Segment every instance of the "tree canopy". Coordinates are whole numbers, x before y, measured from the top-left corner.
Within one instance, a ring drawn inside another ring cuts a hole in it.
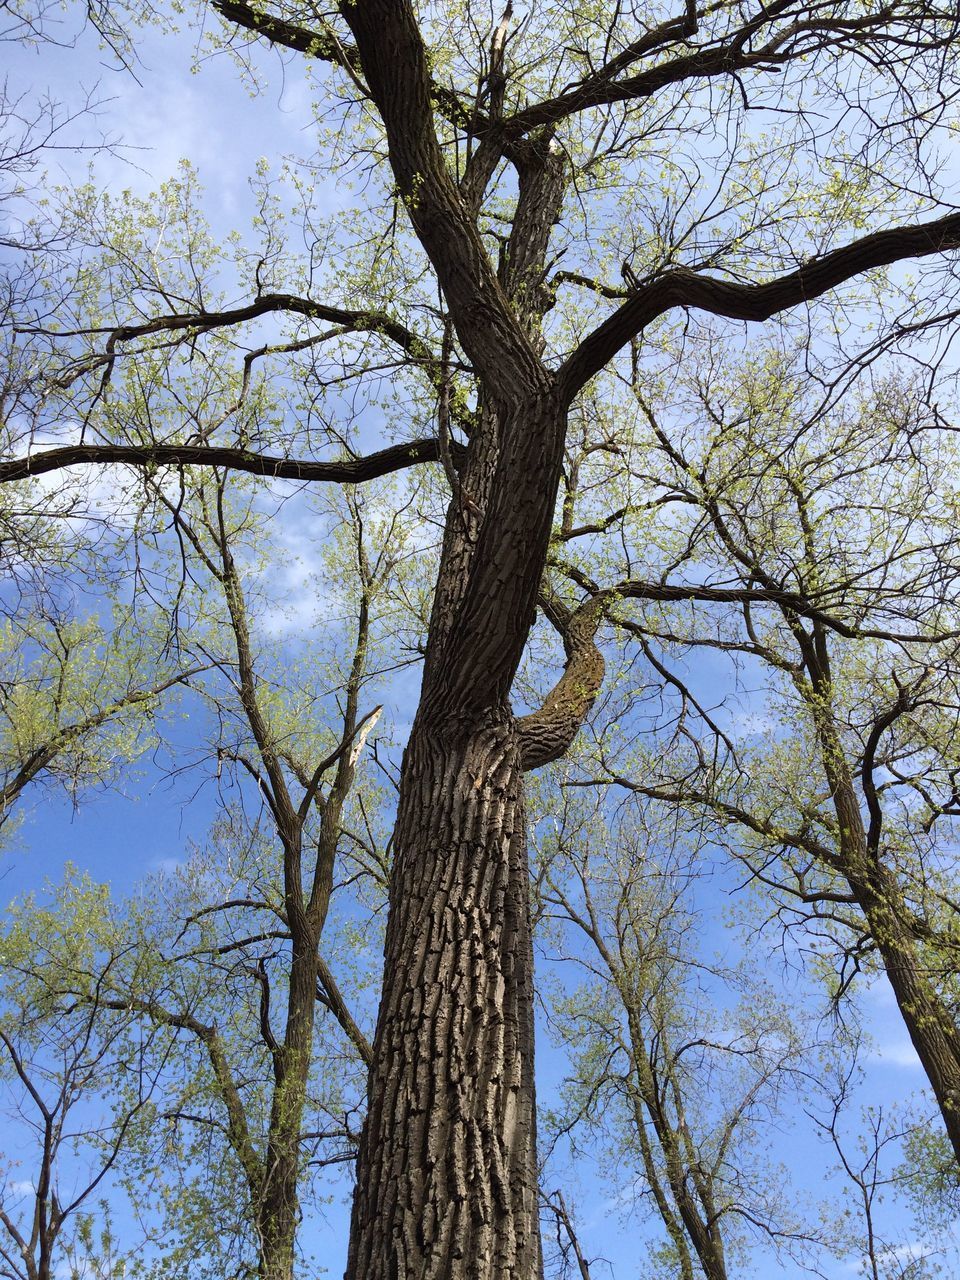
[[[0,636],[0,822],[28,850],[30,802],[65,791],[85,822],[110,822],[107,795],[165,777],[211,829],[138,903],[68,878],[52,909],[21,903],[2,942],[11,978],[0,1015],[16,1110],[42,1117],[25,1218],[0,1196],[7,1275],[50,1276],[58,1248],[80,1276],[128,1266],[162,1274],[308,1275],[303,1223],[352,1171],[348,1280],[514,1280],[597,1271],[567,1178],[604,1176],[651,1248],[638,1274],[722,1280],[749,1266],[923,1278],[944,1259],[960,1160],[960,1028],[957,999],[958,660],[954,323],[960,222],[950,155],[959,85],[956,12],[921,0],[685,4],[413,5],[409,0],[132,6],[97,0],[77,14],[21,3],[3,6],[4,37],[39,49],[95,38],[122,77],[137,77],[146,46],[241,77],[266,113],[280,76],[294,78],[312,104],[303,155],[269,157],[250,175],[253,227],[234,225],[189,156],[151,192],[38,169],[71,132],[73,108],[4,92],[0,525],[7,569]],[[865,1012],[881,990],[918,1066],[913,1097],[878,1096]],[[160,1175],[141,1205],[140,1262],[115,1258],[115,1209],[97,1247],[90,1198],[101,1184],[131,1193],[152,1166]],[[60,1118],[81,1100],[111,1115],[74,1138],[89,1189],[64,1202]],[[851,1195],[851,1216],[820,1200],[770,1137],[781,1129]],[[90,940],[82,957],[61,942],[71,910]],[[911,1204],[919,1226],[906,1247],[894,1239]],[[97,154],[122,155],[122,141],[101,134]]]

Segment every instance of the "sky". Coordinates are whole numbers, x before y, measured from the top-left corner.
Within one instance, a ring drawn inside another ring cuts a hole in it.
[[[15,94],[48,92],[56,100],[79,107],[88,91],[102,101],[94,128],[80,120],[67,130],[68,147],[50,159],[52,180],[83,181],[89,165],[94,184],[143,196],[176,173],[184,156],[195,166],[206,193],[205,211],[219,234],[250,225],[257,209],[248,183],[262,157],[275,169],[286,154],[307,151],[313,122],[310,87],[296,60],[263,55],[261,87],[253,94],[227,58],[201,58],[195,70],[196,44],[192,35],[166,36],[146,28],[139,37],[135,75],[117,69],[86,31],[70,47],[5,45],[6,74]],[[0,898],[8,900],[42,889],[46,879],[58,880],[67,861],[111,884],[118,895],[132,893],[144,875],[178,865],[191,841],[203,841],[216,810],[216,791],[145,759],[120,790],[85,796],[77,809],[67,799],[45,794],[39,803],[27,801],[25,821],[0,864]],[[631,1185],[605,1182],[585,1162],[568,1190],[577,1205],[586,1253],[609,1260],[609,1274],[621,1280],[645,1274],[637,1253],[644,1228],[622,1216]],[[286,503],[276,530],[284,549],[281,569],[271,582],[276,608],[273,630],[323,624],[314,590],[303,590],[310,559],[317,554],[314,518],[303,500]],[[884,983],[876,981],[867,991],[863,1007],[876,1043],[870,1052],[864,1102],[898,1099],[918,1087],[922,1076]],[[341,1273],[347,1232],[346,1183],[341,1181],[324,1222],[305,1225],[305,1242],[335,1276]],[[812,1191],[823,1183],[824,1150],[798,1127],[785,1136],[798,1184]],[[386,718],[401,737],[416,702],[416,675],[409,674],[388,684]],[[565,1073],[565,1059],[550,1046],[546,1026],[540,1025],[540,1101],[546,1106]],[[110,153],[76,154],[69,145],[102,132],[118,142]],[[320,205],[337,208],[350,194],[327,175]],[[847,1280],[859,1273],[852,1259],[824,1270],[825,1280]],[[793,1280],[802,1273],[784,1262],[765,1274]],[[0,1127],[0,1149],[13,1150],[18,1138]],[[189,743],[189,727],[170,725],[173,739]],[[960,1250],[958,1224],[943,1225]],[[705,927],[723,933],[707,911]],[[908,1220],[901,1215],[897,1232],[908,1232]]]

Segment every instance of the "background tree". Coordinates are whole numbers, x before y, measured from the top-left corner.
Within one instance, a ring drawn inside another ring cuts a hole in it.
[[[183,548],[189,548],[191,585],[180,594],[181,649],[194,651],[211,674],[196,689],[214,713],[216,779],[246,798],[221,822],[217,847],[227,871],[217,870],[218,855],[188,878],[190,892],[157,938],[140,929],[131,943],[133,967],[110,977],[108,1005],[132,1010],[157,1028],[171,1029],[190,1042],[182,1098],[167,1107],[172,1122],[219,1135],[204,1164],[215,1185],[224,1181],[216,1161],[226,1159],[236,1174],[234,1186],[223,1185],[228,1218],[240,1194],[247,1206],[230,1235],[255,1250],[254,1274],[275,1279],[292,1275],[300,1210],[300,1183],[308,1166],[353,1156],[349,1102],[338,1120],[328,1102],[326,1124],[318,1123],[310,1091],[350,1097],[349,1079],[357,1057],[369,1066],[371,1046],[344,998],[322,940],[337,879],[368,886],[353,909],[364,913],[383,891],[384,859],[377,842],[377,796],[369,788],[366,801],[352,796],[360,756],[382,708],[360,709],[364,688],[377,673],[369,648],[404,539],[401,519],[389,512],[386,530],[378,530],[377,512],[348,499],[330,549],[330,578],[349,566],[342,588],[354,617],[353,651],[340,671],[337,653],[323,675],[330,688],[324,701],[310,685],[321,670],[315,656],[300,690],[289,666],[280,684],[276,663],[247,603],[261,564],[263,529],[249,495],[233,494],[226,474],[185,476],[176,494],[154,485],[153,499],[169,516]],[[233,992],[225,1010],[206,992],[213,981]],[[197,1235],[189,1232],[178,1248],[179,1264],[188,1265]],[[315,720],[325,702],[340,713],[337,728]],[[327,1047],[333,1025],[346,1040],[333,1054]],[[199,1071],[206,1103],[193,1101]],[[216,1241],[208,1236],[204,1251],[219,1256]],[[329,1014],[317,1024],[318,1002]]]
[[[52,909],[25,903],[5,928],[0,943],[4,980],[0,1004],[0,1070],[10,1085],[10,1098],[24,1124],[18,1163],[2,1170],[0,1186],[0,1274],[12,1280],[52,1280],[64,1266],[76,1235],[91,1218],[90,1207],[124,1150],[130,1129],[151,1097],[167,1049],[163,1044],[146,1045],[128,1009],[110,1007],[108,971],[80,1003],[59,1001],[55,976],[65,966],[77,973],[97,968],[106,956],[116,960],[115,937],[104,890],[79,877],[66,881]],[[128,1077],[129,1087],[119,1108],[109,1083],[119,1075]]]
[[[625,1184],[624,1207],[659,1217],[664,1231],[649,1260],[656,1273],[725,1280],[753,1254],[744,1241],[755,1235],[781,1264],[791,1255],[804,1268],[837,1249],[839,1232],[826,1204],[816,1212],[789,1183],[790,1173],[765,1157],[773,1126],[786,1131],[799,1111],[812,1105],[835,1038],[804,1013],[783,1008],[772,988],[765,987],[748,944],[736,969],[720,962],[707,925],[711,875],[709,852],[679,836],[672,812],[632,803],[611,809],[606,793],[566,787],[538,823],[538,912],[549,925],[546,946],[573,967],[581,981],[561,984],[551,1000],[551,1028],[568,1050],[572,1068],[561,1107],[548,1120],[550,1146],[568,1141],[582,1151],[596,1144],[613,1183]],[[852,1044],[840,1036],[840,1060],[846,1061]]]
[[[771,893],[780,920],[805,924],[821,953],[836,952],[838,997],[862,967],[882,966],[937,1099],[944,1124],[957,1152],[954,1051],[956,1034],[952,830],[955,807],[956,621],[952,614],[956,501],[948,466],[934,480],[916,442],[932,429],[928,413],[901,384],[827,414],[813,396],[809,416],[796,415],[805,397],[803,381],[775,361],[756,369],[747,392],[724,391],[719,370],[695,391],[697,421],[668,435],[648,405],[653,454],[676,501],[690,505],[691,523],[682,527],[683,557],[653,582],[620,582],[608,599],[646,598],[650,611],[622,618],[655,663],[655,647],[671,665],[689,722],[678,748],[643,778],[619,775],[624,786],[697,809],[712,825]],[[725,710],[707,712],[688,687],[681,654],[702,648],[764,663],[765,697],[750,699],[752,721],[733,727]],[[618,770],[602,742],[599,753],[614,776]],[[950,445],[936,434],[938,457]],[[701,605],[694,620],[683,601]]]

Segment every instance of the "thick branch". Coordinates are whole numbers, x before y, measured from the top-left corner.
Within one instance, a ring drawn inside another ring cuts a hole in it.
[[[296,459],[252,452],[237,448],[203,445],[73,445],[45,450],[37,454],[0,463],[0,483],[10,482],[75,465],[188,466],[220,467],[278,479],[357,484],[421,463],[438,461],[440,457],[438,441],[433,437],[392,446],[365,457],[329,462]]]
[[[522,767],[526,770],[538,768],[563,756],[569,748],[585,720],[602,685],[605,668],[603,657],[595,642],[596,631],[603,613],[603,599],[590,599],[572,614],[556,600],[543,599],[544,610],[563,638],[567,659],[563,674],[537,711],[518,719]]]
[[[953,213],[919,225],[896,227],[870,234],[820,257],[811,258],[795,271],[762,284],[744,284],[712,278],[684,269],[674,270],[643,286],[578,346],[559,369],[558,384],[567,403],[614,355],[659,316],[676,307],[693,307],[718,315],[748,321],[763,321],[782,311],[814,299],[863,272],[909,258],[922,257],[960,247],[960,213]]]
[[[386,129],[391,166],[416,234],[435,268],[463,349],[485,382],[518,400],[547,392],[551,381],[507,301],[488,257],[477,226],[452,179],[434,127],[434,98],[426,51],[410,0],[366,0],[362,3],[343,3],[340,10],[354,37],[366,79]]]
[[[735,78],[750,70],[783,71],[786,65],[823,51],[834,56],[844,51],[858,51],[865,59],[882,58],[881,46],[886,44],[902,50],[905,33],[917,24],[912,5],[889,4],[870,13],[839,15],[833,5],[798,12],[793,0],[767,0],[740,27],[625,76],[638,61],[686,41],[697,32],[700,16],[710,11],[710,5],[698,15],[693,0],[688,0],[685,13],[652,29],[607,62],[554,97],[525,107],[499,125],[498,134],[509,141],[594,108],[649,99],[668,86],[723,77]],[[916,51],[943,48],[955,36],[954,15],[946,10],[926,12],[922,20],[929,32],[920,40],[907,36]]]
[[[359,57],[354,47],[341,41],[325,21],[318,17],[314,19],[315,25],[309,29],[233,0],[213,0],[213,6],[225,19],[266,39],[272,43],[339,66],[355,77],[361,73]]]

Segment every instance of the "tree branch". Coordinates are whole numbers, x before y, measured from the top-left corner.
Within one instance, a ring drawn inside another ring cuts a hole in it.
[[[277,479],[348,484],[362,483],[418,464],[440,460],[438,440],[426,438],[388,447],[365,457],[328,462],[287,458],[224,446],[156,445],[72,445],[45,450],[40,453],[0,463],[0,483],[7,483],[76,465],[187,466],[219,467]],[[463,448],[452,441],[454,449]]]
[[[916,226],[901,226],[872,233],[822,256],[809,259],[795,271],[762,284],[742,284],[701,275],[684,268],[673,270],[640,288],[569,355],[558,372],[558,385],[565,402],[570,403],[582,387],[620,350],[656,318],[675,307],[696,308],[718,315],[746,321],[763,321],[784,310],[811,301],[860,273],[908,258],[922,257],[960,247],[960,213],[955,212]]]
[[[354,37],[366,79],[386,130],[391,166],[414,229],[437,274],[462,347],[482,378],[492,387],[502,387],[521,401],[549,390],[552,381],[516,317],[498,281],[477,226],[452,179],[434,124],[435,87],[429,73],[428,57],[410,0],[364,0],[363,4],[344,3],[340,10]]]
[[[537,711],[517,719],[522,767],[527,770],[541,767],[565,754],[579,731],[601,688],[605,671],[604,659],[595,642],[596,631],[603,614],[603,597],[591,598],[572,613],[556,599],[541,596],[541,606],[562,637],[567,658],[564,672]]]
[[[317,955],[317,969],[319,988],[322,989],[323,1001],[334,1015],[341,1028],[356,1048],[366,1066],[370,1067],[373,1062],[373,1047],[352,1016],[332,973],[323,958]]]

